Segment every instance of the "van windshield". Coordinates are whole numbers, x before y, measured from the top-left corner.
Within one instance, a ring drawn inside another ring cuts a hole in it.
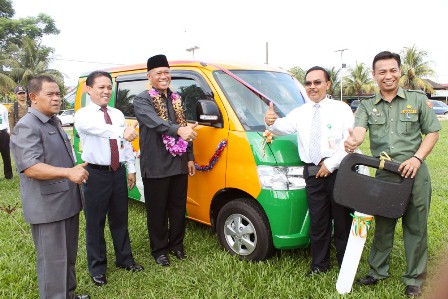
[[[304,98],[300,90],[298,81],[293,77],[286,73],[268,71],[250,70],[231,70],[231,72],[271,99],[274,103],[276,113],[281,117],[285,116],[289,112],[305,103]],[[222,71],[216,71],[214,74],[215,78],[232,106],[246,131],[265,131],[264,115],[269,105],[252,91],[241,83]]]

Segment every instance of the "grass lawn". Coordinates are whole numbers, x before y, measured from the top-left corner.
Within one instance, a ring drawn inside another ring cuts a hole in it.
[[[134,258],[145,267],[145,271],[138,273],[129,273],[114,266],[114,257],[112,244],[108,230],[106,230],[108,254],[108,284],[103,287],[97,287],[91,282],[86,263],[85,240],[84,234],[85,222],[81,212],[81,221],[77,270],[78,285],[77,293],[89,293],[92,298],[281,298],[405,298],[401,276],[405,271],[405,263],[401,224],[397,225],[394,249],[391,255],[390,277],[371,287],[365,287],[355,284],[350,294],[343,296],[338,295],[335,288],[338,272],[333,249],[332,253],[333,269],[325,274],[310,278],[305,275],[309,268],[310,260],[309,248],[277,252],[275,256],[266,261],[257,263],[242,261],[222,251],[214,231],[209,227],[188,220],[185,244],[189,258],[181,262],[172,257],[172,267],[163,268],[155,264],[150,254],[144,204],[130,200],[129,207],[129,227]],[[35,266],[35,253],[29,225],[24,222],[19,193],[19,180],[17,175],[9,182],[0,173],[0,247],[0,298],[38,298],[37,281]],[[448,226],[447,199],[448,195],[447,158],[448,147],[447,142],[448,121],[443,121],[440,139],[433,152],[427,159],[432,177],[433,192],[429,222],[429,282],[435,273],[436,266],[445,255],[448,236],[445,231]],[[368,270],[367,258],[372,239],[373,227],[370,232],[358,271],[358,276],[364,275]],[[369,153],[366,143],[362,149],[364,153]],[[1,173],[4,167],[0,161]],[[15,209],[10,213],[4,211]]]

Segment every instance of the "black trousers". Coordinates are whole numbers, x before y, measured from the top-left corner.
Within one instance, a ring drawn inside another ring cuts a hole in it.
[[[308,175],[308,167],[305,165],[304,173],[306,184],[307,197],[311,223],[310,228],[310,235],[312,260],[311,269],[318,269],[322,271],[327,271],[330,267],[330,249],[332,226],[332,221],[334,228],[334,242],[336,249],[336,255],[339,266],[341,266],[350,231],[352,220],[351,214],[352,210],[335,203],[333,196],[333,190],[335,181],[337,174],[337,170],[327,177],[323,178],[316,178]]]
[[[183,243],[186,227],[186,203],[188,180],[188,174],[183,174],[162,178],[143,178],[145,200],[147,215],[147,224],[150,242],[151,252],[154,258],[166,253],[170,250],[176,251],[184,249]]]
[[[107,214],[110,232],[112,236],[115,253],[115,262],[117,266],[131,266],[134,262],[132,254],[128,229],[128,198],[126,174],[126,170],[124,166],[120,166],[116,172],[112,172],[99,170],[87,166],[89,177],[86,184],[83,184],[84,206],[84,212],[86,220],[86,245],[88,266],[91,276],[95,276],[105,274],[107,269],[106,244],[104,234],[105,223]]]
[[[0,152],[2,157],[4,168],[4,174],[5,178],[10,179],[13,177],[12,167],[11,163],[10,146],[10,136],[7,132],[6,130],[1,130],[0,133]]]

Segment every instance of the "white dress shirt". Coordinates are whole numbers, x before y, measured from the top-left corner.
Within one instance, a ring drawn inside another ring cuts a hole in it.
[[[9,134],[10,132],[8,116],[8,111],[4,105],[2,104],[0,104],[0,130],[4,130],[6,129]]]
[[[135,158],[131,143],[122,138],[126,127],[125,119],[122,112],[115,108],[107,106],[107,111],[112,121],[112,125],[106,123],[104,117],[104,113],[99,105],[90,102],[88,106],[82,108],[75,113],[75,127],[79,135],[82,146],[82,153],[81,157],[83,161],[93,164],[102,165],[111,165],[111,152],[109,139],[116,139],[118,147],[120,163],[125,163],[129,173],[135,173]]]
[[[339,167],[341,161],[345,156],[344,142],[349,134],[348,129],[353,128],[354,118],[352,110],[346,103],[339,101],[326,98],[319,102],[320,107],[321,125],[321,152],[322,158],[326,158],[324,163],[328,170],[332,172]],[[268,130],[277,135],[297,134],[298,148],[301,160],[306,163],[312,163],[309,152],[311,125],[314,112],[312,107],[316,104],[312,101],[304,104],[288,113],[285,117],[277,119],[273,125],[268,126]]]

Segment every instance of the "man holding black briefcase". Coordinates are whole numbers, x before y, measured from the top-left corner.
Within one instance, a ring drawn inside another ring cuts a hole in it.
[[[344,141],[348,136],[348,129],[352,128],[354,120],[353,114],[349,106],[344,102],[333,100],[326,93],[331,85],[329,73],[323,68],[316,66],[307,71],[305,77],[305,84],[307,95],[312,100],[293,110],[284,117],[278,119],[272,102],[265,115],[265,121],[270,131],[277,135],[291,134],[296,133],[298,141],[298,148],[301,160],[305,162],[304,174],[311,225],[310,231],[312,262],[308,274],[313,275],[328,271],[330,267],[330,251],[332,224],[334,224],[334,241],[336,249],[336,254],[339,267],[342,263],[350,231],[352,219],[350,215],[351,210],[336,203],[333,197],[333,190],[337,172],[340,162],[347,154],[344,149]]]

